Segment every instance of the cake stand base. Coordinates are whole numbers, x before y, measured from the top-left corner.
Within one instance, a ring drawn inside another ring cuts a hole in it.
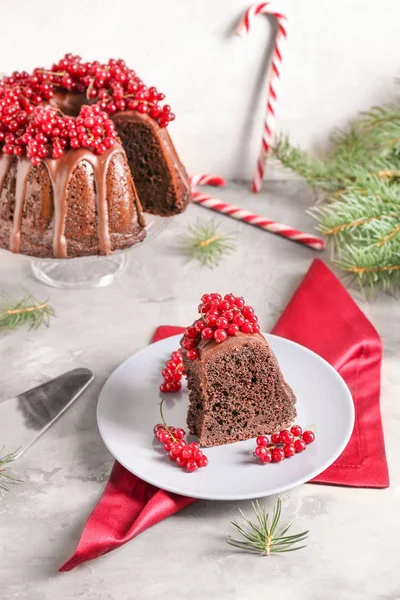
[[[33,259],[31,263],[32,272],[35,278],[46,285],[59,288],[91,288],[108,286],[113,282],[114,278],[124,270],[128,261],[127,253],[124,252],[110,256],[91,256],[74,259],[59,260],[51,259]]]

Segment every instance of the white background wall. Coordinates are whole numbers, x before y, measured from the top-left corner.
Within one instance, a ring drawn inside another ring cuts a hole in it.
[[[49,65],[68,51],[80,54],[86,59],[105,60],[110,57],[122,57],[150,85],[155,85],[165,93],[178,119],[169,128],[189,172],[213,171],[232,178],[251,177],[261,135],[265,94],[265,48],[271,36],[271,25],[265,17],[259,17],[250,36],[243,40],[233,35],[233,28],[243,11],[251,3],[246,0],[1,0],[1,72]],[[326,148],[329,134],[335,126],[343,126],[358,110],[393,99],[396,92],[394,77],[400,74],[399,22],[400,0],[382,0],[378,3],[367,0],[283,0],[270,5],[287,14],[289,36],[283,59],[282,81],[278,103],[278,129],[290,133],[292,139],[308,149],[318,152]],[[275,176],[273,167],[267,175]]]

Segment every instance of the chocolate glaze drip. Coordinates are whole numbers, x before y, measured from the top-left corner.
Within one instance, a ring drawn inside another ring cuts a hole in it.
[[[46,167],[53,187],[54,209],[54,229],[53,246],[54,258],[67,258],[67,242],[64,234],[67,211],[68,184],[74,170],[81,161],[85,161],[92,166],[94,177],[96,196],[98,237],[100,253],[104,255],[111,253],[111,245],[108,218],[107,187],[106,178],[109,165],[114,155],[124,151],[119,143],[115,143],[113,147],[101,155],[97,155],[86,149],[70,150],[59,159],[45,159],[43,162]],[[16,158],[12,156],[3,156],[0,162],[0,191],[3,187],[4,182],[13,160],[18,160],[14,213],[13,218],[13,224],[10,237],[9,248],[13,253],[18,253],[20,248],[21,227],[26,187],[32,164],[28,158]],[[135,200],[139,221],[143,221],[140,204]]]
[[[20,246],[21,226],[25,194],[27,179],[31,168],[31,164],[29,160],[19,159],[20,163],[18,169],[18,175],[16,183],[15,201],[13,221],[13,226],[11,231],[9,248],[12,252],[17,253],[19,252]]]

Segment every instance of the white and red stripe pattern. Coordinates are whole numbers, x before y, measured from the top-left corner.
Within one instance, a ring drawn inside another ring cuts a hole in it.
[[[316,236],[302,232],[287,225],[279,223],[233,205],[221,201],[217,199],[201,193],[196,188],[197,185],[212,185],[218,187],[224,186],[227,182],[222,177],[211,175],[195,175],[190,178],[192,189],[192,194],[193,202],[200,205],[225,215],[281,236],[291,240],[305,245],[315,250],[322,250],[325,246],[325,241]]]
[[[270,15],[276,19],[278,25],[276,35],[272,56],[267,74],[268,88],[265,117],[263,131],[262,142],[252,183],[252,192],[258,192],[261,190],[268,151],[271,147],[273,140],[275,120],[277,95],[277,89],[280,76],[282,60],[282,48],[286,40],[287,34],[287,20],[286,16],[269,8],[270,2],[263,2],[265,3],[254,4],[246,11],[237,27],[236,32],[240,37],[244,37],[250,32],[254,18],[261,13]]]

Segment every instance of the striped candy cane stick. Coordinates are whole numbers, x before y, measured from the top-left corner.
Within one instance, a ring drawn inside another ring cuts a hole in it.
[[[226,184],[226,180],[220,176],[207,174],[201,174],[197,175],[193,175],[189,178],[189,182],[192,189],[197,187],[199,185],[210,185],[218,187],[225,186]]]
[[[193,202],[207,208],[241,221],[279,235],[296,242],[306,245],[315,250],[322,250],[325,246],[325,241],[319,237],[299,231],[291,227],[266,218],[221,201],[204,194],[195,189],[195,185],[213,185],[217,187],[223,186],[227,183],[223,178],[213,175],[195,175],[190,178],[192,186],[192,194]]]
[[[269,14],[277,20],[278,27],[276,35],[272,57],[268,70],[268,89],[267,100],[261,147],[257,161],[256,169],[252,183],[252,192],[258,192],[261,190],[266,162],[267,154],[272,144],[274,131],[277,94],[277,85],[280,78],[280,74],[282,59],[282,48],[286,40],[287,35],[286,26],[287,19],[283,14],[270,9],[268,2],[258,4],[254,4],[246,11],[237,27],[236,32],[240,37],[244,37],[250,32],[254,18],[260,13]]]

